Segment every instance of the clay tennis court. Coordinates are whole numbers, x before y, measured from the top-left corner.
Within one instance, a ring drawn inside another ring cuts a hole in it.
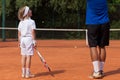
[[[39,40],[38,43],[38,48],[44,57],[51,68],[52,70],[52,72],[51,73],[55,76],[51,76],[51,75],[45,67],[44,67],[36,53],[34,55],[32,59],[31,70],[32,73],[36,75],[35,78],[26,79],[29,80],[92,80],[88,78],[89,75],[92,71],[92,66],[90,57],[89,53],[89,49],[85,44],[85,40]],[[0,42],[0,80],[27,80],[22,78],[21,77],[21,63],[20,48],[19,50],[18,45],[17,41],[7,41],[5,42]],[[106,76],[101,80],[119,80],[120,76],[120,41],[118,40],[112,40],[110,41],[110,45],[111,46],[107,47],[107,58],[105,66],[105,74]]]

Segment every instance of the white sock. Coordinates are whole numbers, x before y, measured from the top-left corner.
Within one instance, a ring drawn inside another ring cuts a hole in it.
[[[30,73],[30,68],[26,68],[26,74],[29,75]]]
[[[22,74],[25,74],[26,70],[25,68],[22,68]]]
[[[106,62],[100,62],[100,70],[103,70],[104,66],[104,63]]]
[[[94,72],[98,72],[100,70],[99,67],[99,61],[94,61],[92,62],[93,64]]]

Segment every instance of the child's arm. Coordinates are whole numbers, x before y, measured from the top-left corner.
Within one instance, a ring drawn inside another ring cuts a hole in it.
[[[35,42],[36,36],[35,29],[32,29],[32,35],[34,47],[36,47],[36,40]]]
[[[20,39],[21,33],[22,32],[18,31],[18,42],[20,42]]]
[[[20,42],[21,38],[20,39],[21,33],[18,29],[18,46],[20,46]]]

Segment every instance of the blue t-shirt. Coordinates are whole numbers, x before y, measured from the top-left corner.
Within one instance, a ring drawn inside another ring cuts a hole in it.
[[[87,0],[87,4],[86,17],[86,22],[87,26],[89,24],[103,24],[109,22],[108,12],[107,1],[105,0]]]

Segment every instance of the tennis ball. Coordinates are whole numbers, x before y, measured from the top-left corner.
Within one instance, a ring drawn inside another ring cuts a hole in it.
[[[44,21],[41,22],[44,23]]]
[[[74,46],[74,48],[77,48],[77,46]]]

